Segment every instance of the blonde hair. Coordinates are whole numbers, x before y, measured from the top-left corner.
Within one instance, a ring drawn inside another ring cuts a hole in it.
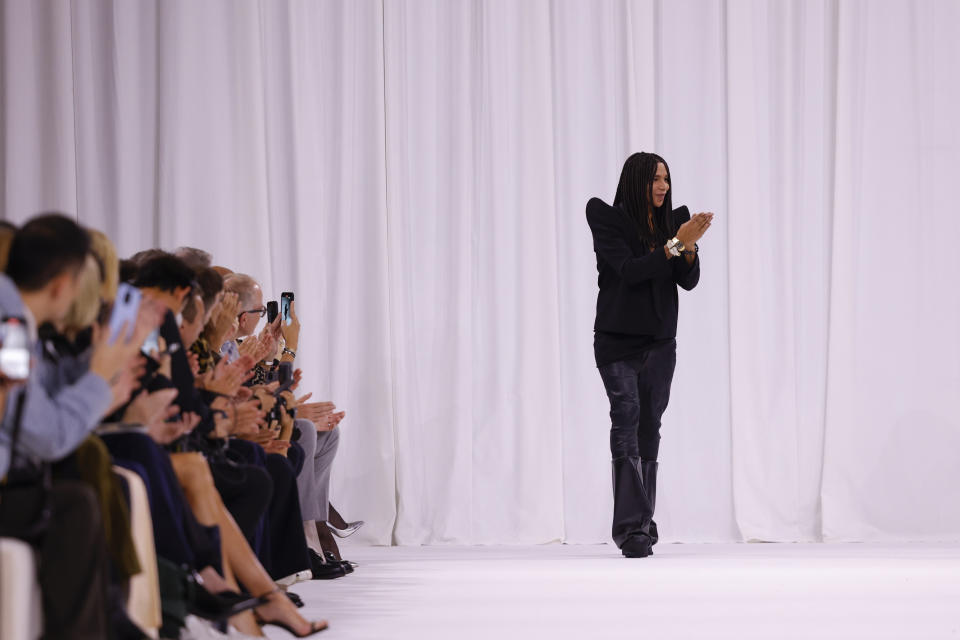
[[[104,301],[112,302],[116,297],[119,281],[119,259],[114,245],[106,235],[98,230],[88,229],[91,242],[91,251],[98,259],[102,268],[102,285],[100,296]]]
[[[83,267],[77,277],[77,287],[76,296],[62,322],[64,333],[79,332],[94,324],[101,306],[101,295],[102,285],[99,265],[93,255],[88,254]]]

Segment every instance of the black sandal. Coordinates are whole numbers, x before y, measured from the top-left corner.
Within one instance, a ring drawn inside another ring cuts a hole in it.
[[[301,597],[297,594],[293,592],[287,591],[285,593],[290,601],[298,608],[304,608],[305,604]]]
[[[309,637],[327,629],[328,627],[327,623],[310,622],[311,630],[304,634],[298,634],[290,627],[287,624],[280,621],[266,621],[259,619],[259,616],[256,616],[261,626],[276,626],[285,630],[292,635],[299,638]]]
[[[292,635],[299,638],[309,637],[327,629],[329,625],[326,621],[321,623],[314,621],[310,621],[310,631],[304,634],[297,634],[286,622],[266,620],[254,609],[254,616],[257,622],[261,627],[268,626],[276,626],[285,630]],[[291,594],[283,591],[279,586],[259,598],[266,600],[273,594],[279,592],[285,593],[288,598],[292,595],[296,596],[296,594]]]

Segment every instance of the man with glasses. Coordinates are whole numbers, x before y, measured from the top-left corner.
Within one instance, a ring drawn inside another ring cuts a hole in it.
[[[261,318],[266,315],[266,308],[263,302],[263,294],[260,285],[251,277],[245,274],[235,273],[230,273],[224,277],[223,292],[228,293],[236,293],[239,299],[241,311],[237,315],[236,330],[229,340],[225,341],[221,347],[220,354],[230,363],[240,356],[237,340],[253,334]]]
[[[296,419],[297,433],[292,446],[300,449],[291,459],[297,478],[304,533],[312,552],[312,569],[315,577],[332,578],[345,574],[340,568],[339,550],[326,524],[328,517],[330,473],[338,449],[339,430],[336,426],[343,414],[339,415],[333,426],[321,429],[308,420]],[[252,337],[260,320],[266,313],[261,286],[251,277],[245,274],[231,273],[224,278],[224,290],[238,294],[241,310],[238,314],[237,338]],[[288,348],[283,351],[295,357],[299,339],[300,322],[289,325],[280,322],[278,327]],[[236,342],[228,341],[220,353],[229,358],[231,351],[240,355]],[[271,353],[276,354],[276,343]]]
[[[235,273],[228,275],[224,280],[224,291],[238,293],[241,311],[238,315],[238,328],[236,337],[241,338],[251,335],[262,317],[266,316],[266,308],[263,302],[263,294],[260,285],[251,277],[245,274]]]

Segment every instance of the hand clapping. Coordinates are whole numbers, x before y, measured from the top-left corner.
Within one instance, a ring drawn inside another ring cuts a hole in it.
[[[711,212],[701,212],[694,215],[678,229],[676,236],[688,250],[692,250],[693,247],[707,231],[711,225],[714,214]]]

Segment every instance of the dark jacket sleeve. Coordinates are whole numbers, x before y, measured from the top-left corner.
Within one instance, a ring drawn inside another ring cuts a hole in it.
[[[671,266],[663,250],[654,251],[642,257],[636,257],[622,234],[622,230],[616,223],[610,207],[596,197],[587,202],[586,210],[587,220],[592,232],[596,254],[618,274],[623,281],[632,284],[659,277],[667,277],[671,272]]]
[[[677,258],[673,260],[674,264],[674,280],[679,286],[688,291],[696,287],[699,281],[700,273],[700,264],[699,255],[696,255],[692,265],[688,265],[685,258]]]
[[[692,290],[698,283],[700,275],[700,264],[699,255],[696,255],[693,264],[688,264],[685,257],[681,257],[673,259],[673,279],[676,284],[686,290]],[[673,212],[676,228],[690,220],[690,215],[687,207],[683,206]]]

